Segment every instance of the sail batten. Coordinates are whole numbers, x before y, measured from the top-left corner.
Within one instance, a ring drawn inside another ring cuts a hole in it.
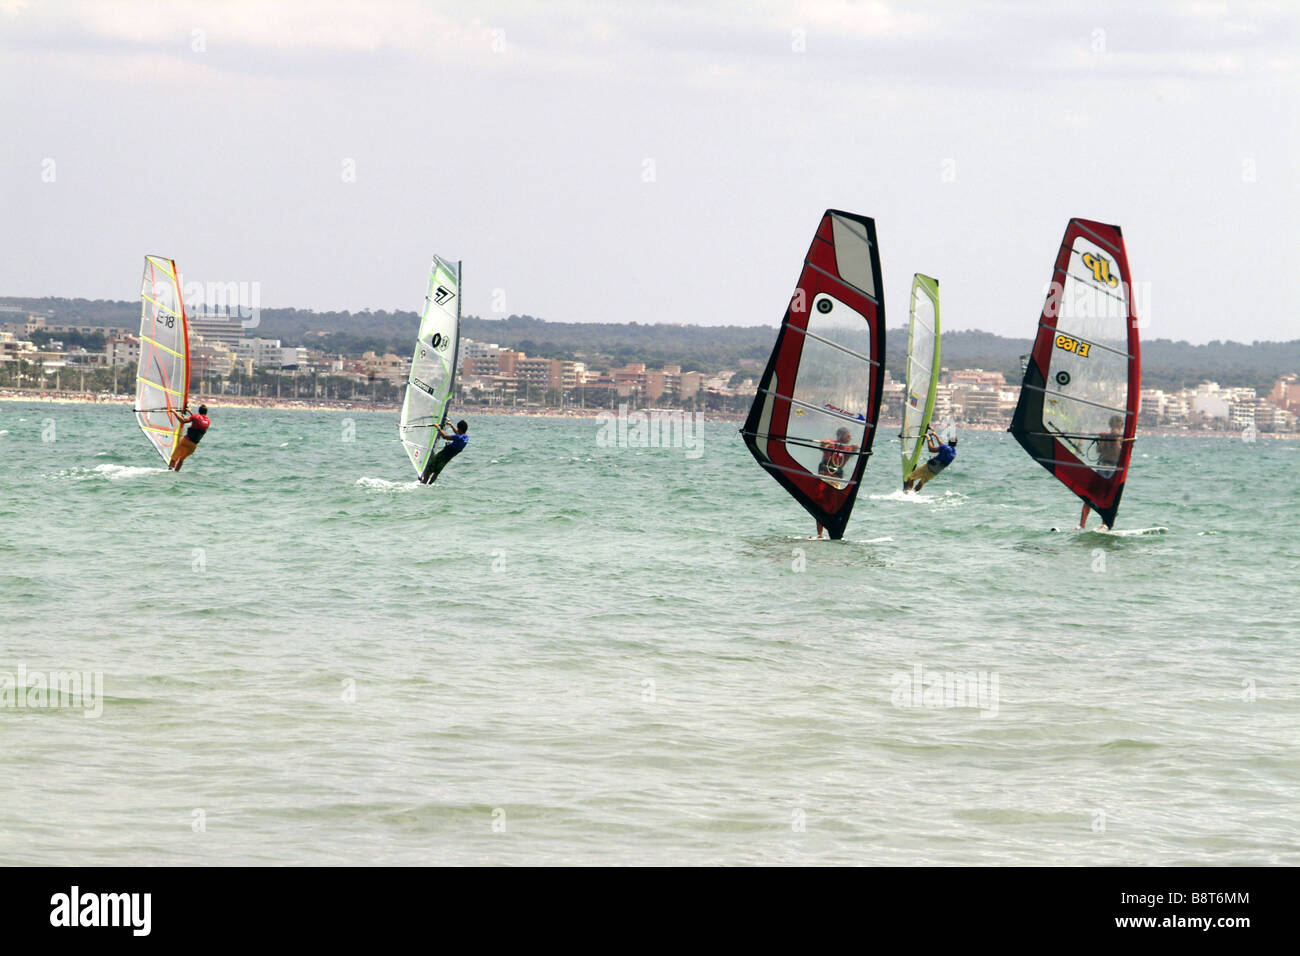
[[[790,331],[797,332],[807,337],[818,341],[825,344],[830,347],[844,352],[862,361],[872,364],[878,364],[869,357],[861,354],[848,347],[823,337],[805,329],[800,329],[795,326],[790,326]]]
[[[871,450],[883,386],[884,322],[880,264],[873,219],[830,209],[824,213],[804,261],[802,271],[741,434],[752,455],[779,484],[835,538],[843,537]]]
[[[782,472],[794,475],[802,475],[807,473],[804,469],[795,467],[777,465],[769,461],[760,462],[764,468],[774,472]],[[855,487],[857,482],[853,480],[849,480],[842,485],[845,487]]]
[[[741,434],[752,437],[760,437],[780,440],[789,445],[797,445],[805,447],[821,449],[821,444],[806,441],[782,435],[775,435],[747,432],[742,429]],[[870,456],[871,452],[856,451],[858,452],[843,452],[844,458],[863,457]],[[763,462],[764,466],[770,463]]]
[[[860,415],[853,415],[842,411],[821,406],[786,395],[780,393],[759,388],[758,392],[769,395],[783,400],[798,408],[810,410],[829,418],[836,418],[856,424],[862,424],[864,420]],[[869,429],[874,427],[874,423],[867,422],[865,426]]]
[[[134,411],[137,423],[150,443],[165,461],[170,461],[183,426],[177,414],[187,407],[190,381],[190,364],[187,320],[178,270],[173,260],[160,256],[146,255],[141,285],[141,318],[138,338],[140,343]]]
[[[1029,455],[1099,514],[1104,524],[1113,526],[1127,477],[1140,405],[1140,348],[1136,307],[1124,241],[1119,227],[1080,219],[1070,220],[1053,266],[1052,280],[1039,321],[1033,350],[1026,363],[1018,402],[1009,430]]]
[[[418,476],[424,479],[441,439],[438,429],[445,426],[454,388],[460,333],[462,265],[435,255],[431,267],[425,306],[422,313],[399,424],[399,435]]]

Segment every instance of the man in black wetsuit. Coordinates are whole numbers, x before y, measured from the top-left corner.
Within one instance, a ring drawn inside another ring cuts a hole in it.
[[[420,480],[426,484],[434,483],[442,470],[449,461],[464,450],[469,440],[467,433],[468,425],[466,421],[461,420],[457,422],[455,432],[448,433],[438,426],[434,426],[446,443],[443,448],[432,458]]]

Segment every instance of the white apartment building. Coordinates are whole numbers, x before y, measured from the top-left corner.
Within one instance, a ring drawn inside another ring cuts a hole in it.
[[[284,347],[280,349],[280,358],[279,367],[284,368],[294,368],[302,366],[306,366],[309,362],[309,358],[307,349],[303,347]]]
[[[277,368],[281,366],[283,358],[283,350],[280,340],[257,338],[240,338],[234,350],[240,358],[251,361],[254,367]]]

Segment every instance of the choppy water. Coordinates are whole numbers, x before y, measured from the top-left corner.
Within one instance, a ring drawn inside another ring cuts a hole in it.
[[[879,448],[844,542],[806,541],[813,523],[751,460],[729,423],[705,425],[703,451],[599,447],[596,421],[471,417],[471,445],[432,489],[414,485],[390,414],[215,409],[213,429],[179,477],[165,472],[123,407],[0,404],[0,673],[102,672],[102,716],[73,707],[0,707],[0,863],[511,863],[1300,864],[1300,701],[1296,601],[1300,444],[1140,438],[1119,524],[1151,535],[1049,534],[1078,520],[1074,500],[1002,433],[966,433],[957,462],[916,501],[901,498],[895,442]],[[984,697],[910,700],[912,687],[963,674],[983,679]]]

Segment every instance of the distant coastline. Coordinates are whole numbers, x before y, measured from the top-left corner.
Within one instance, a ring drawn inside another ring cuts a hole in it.
[[[723,369],[763,369],[778,330],[779,307],[769,323],[751,326],[670,323],[566,322],[519,314],[498,318],[464,315],[461,329],[464,338],[526,352],[535,357],[582,360],[592,369],[638,361],[653,367],[672,364],[713,374]],[[1248,386],[1266,390],[1278,376],[1300,370],[1300,340],[1238,342],[1217,340],[1201,344],[1153,337],[1142,342],[1144,385],[1174,391],[1202,380],[1218,381],[1223,387]],[[281,341],[284,346],[302,346],[355,357],[367,350],[410,355],[420,316],[408,310],[369,312],[281,308],[261,308],[255,335]],[[27,313],[52,325],[65,324],[127,334],[139,328],[140,300],[92,300],[57,297],[28,297],[0,296],[0,304],[25,319]],[[943,335],[943,365],[949,369],[976,368],[1002,371],[1010,381],[1021,378],[1020,356],[1032,350],[1033,338],[969,329],[950,329]],[[907,326],[900,324],[886,329],[887,368],[901,368],[906,361]],[[1032,324],[1036,311],[1025,319]]]
[[[374,403],[319,400],[254,398],[245,396],[195,396],[190,403],[195,406],[204,401],[216,408],[261,409],[283,411],[345,412],[399,412],[400,405],[393,403]],[[133,397],[101,393],[51,390],[26,392],[6,389],[0,391],[0,402],[101,405],[131,405]],[[493,416],[590,419],[617,412],[609,409],[585,408],[552,408],[505,406],[454,406],[453,416]],[[1153,437],[1195,437],[1245,440],[1240,430],[1196,430],[1184,428],[1154,427],[1141,429],[1138,435]],[[995,423],[959,423],[958,431],[1003,432],[1007,426]],[[705,422],[736,422],[745,420],[743,415],[712,411],[704,414]],[[1255,439],[1299,440],[1300,432],[1259,432]],[[895,437],[892,432],[902,426],[898,420],[881,420],[879,428],[882,440]]]
[[[246,396],[195,396],[191,397],[190,406],[196,408],[199,404],[210,403],[213,407],[240,408],[262,408],[275,410],[348,411],[399,411],[400,405],[391,404],[316,400],[255,398]],[[132,405],[135,397],[105,393],[49,390],[25,392],[10,389],[0,390],[0,401],[9,402],[98,405]]]

